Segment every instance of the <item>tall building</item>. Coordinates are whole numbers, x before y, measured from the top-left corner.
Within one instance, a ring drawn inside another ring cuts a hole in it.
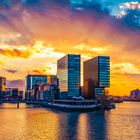
[[[2,77],[0,77],[0,100],[3,99],[3,95],[6,88],[6,78]]]
[[[80,92],[80,59],[81,59],[80,55],[70,54],[68,54],[57,61],[57,76],[59,80],[60,96],[60,98],[69,98],[75,96],[79,96]]]
[[[84,62],[84,90],[83,95],[88,98],[92,98],[96,96],[97,95],[101,94],[105,94],[105,88],[110,86],[110,57],[106,56],[98,56],[96,57],[91,59]]]

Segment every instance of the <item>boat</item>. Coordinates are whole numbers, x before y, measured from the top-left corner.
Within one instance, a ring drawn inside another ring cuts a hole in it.
[[[65,111],[92,111],[96,109],[101,107],[103,105],[97,100],[55,100],[52,102],[48,103],[48,106],[52,108],[54,108]]]
[[[106,111],[107,110],[114,109],[116,108],[116,106],[114,102],[109,102],[107,103],[106,103],[104,107]]]

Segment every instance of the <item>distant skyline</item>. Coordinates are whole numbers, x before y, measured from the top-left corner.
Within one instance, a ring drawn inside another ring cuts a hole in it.
[[[24,82],[26,74],[56,74],[56,60],[69,53],[77,54],[81,54],[82,62],[99,55],[110,56],[111,62],[111,83],[110,93],[114,95],[128,95],[131,90],[138,88],[140,88],[140,61],[139,57],[140,47],[140,0],[135,1],[129,0],[121,0],[117,1],[107,0],[95,0],[87,6],[87,5],[80,7],[74,7],[65,0],[28,0],[25,4],[21,3],[21,0],[2,0],[0,3],[0,75],[6,77],[8,81],[8,86],[14,86],[24,88]]]

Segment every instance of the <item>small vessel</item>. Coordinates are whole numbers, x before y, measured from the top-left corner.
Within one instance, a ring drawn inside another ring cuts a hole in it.
[[[114,98],[113,102],[114,101],[116,103],[123,103],[123,99],[121,98]]]
[[[112,109],[115,109],[116,107],[115,103],[113,102],[109,102],[107,103],[106,103],[104,108],[107,110],[110,109],[108,110]]]

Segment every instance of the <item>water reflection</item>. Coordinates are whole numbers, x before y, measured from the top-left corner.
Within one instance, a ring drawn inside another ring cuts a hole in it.
[[[90,139],[92,140],[92,138],[96,140],[97,139],[105,139],[106,137],[106,123],[105,112],[103,111],[99,111],[92,113],[88,115],[88,123],[90,126],[91,136],[90,134],[91,138]]]
[[[118,105],[117,109],[112,111],[106,112],[106,117],[107,123],[106,121],[107,133],[107,139],[111,139],[116,140],[120,139],[123,140],[125,139],[130,140],[140,140],[140,134],[139,136],[140,130],[140,103],[137,103],[127,102],[123,104],[118,104]]]
[[[82,114],[81,115],[80,113],[78,122],[77,127],[78,125],[77,130],[78,134],[77,135],[77,139],[81,140],[86,139],[84,140],[89,140],[89,134],[87,133],[90,133],[90,128],[88,122],[87,124],[88,120],[88,114],[84,113]]]
[[[20,105],[21,109],[16,109],[14,104],[4,104],[0,106],[0,108],[6,108],[0,110],[0,118],[1,124],[0,139],[3,140],[60,140],[140,140],[139,132],[140,134],[140,103],[125,103],[123,104],[119,104],[116,110],[108,111],[104,112],[100,111],[85,113],[67,113],[57,111],[57,112],[46,109],[40,108],[29,108],[24,104]]]
[[[81,140],[88,140],[104,139],[106,135],[105,118],[104,112],[95,112],[93,113],[71,113],[63,114],[59,119],[59,130],[62,132],[59,132],[59,139],[62,140],[66,139],[69,140],[76,140],[74,139]]]
[[[4,103],[0,104],[0,109],[17,109],[17,104],[15,103],[5,103],[3,104]],[[20,110],[21,109],[34,108],[34,105],[27,105],[23,103],[20,103],[19,106]]]

